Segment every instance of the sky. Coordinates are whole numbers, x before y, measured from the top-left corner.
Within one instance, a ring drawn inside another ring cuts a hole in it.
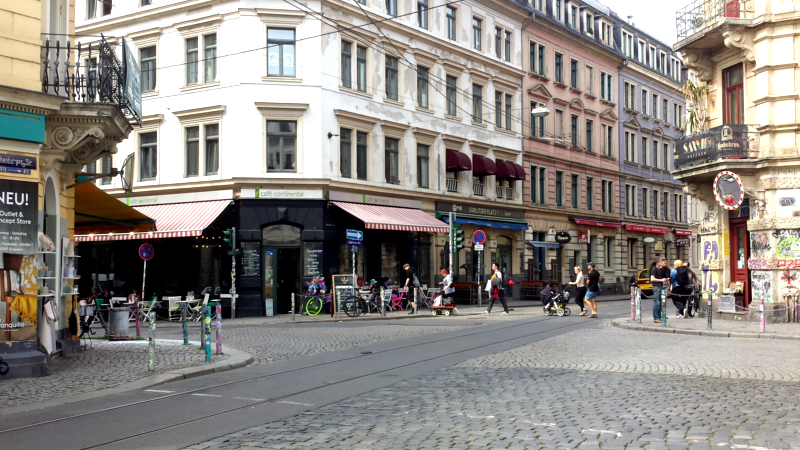
[[[639,28],[667,44],[672,45],[676,42],[676,30],[675,13],[689,4],[692,0],[597,0],[610,8],[626,21],[628,15],[633,15],[633,23]]]

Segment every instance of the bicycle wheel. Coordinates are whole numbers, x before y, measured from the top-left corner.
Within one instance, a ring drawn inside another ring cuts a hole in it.
[[[348,316],[353,317],[358,317],[361,313],[361,306],[358,298],[354,296],[349,296],[342,301],[342,309]]]
[[[323,308],[323,304],[322,300],[318,297],[312,297],[307,301],[306,306],[306,311],[307,315],[312,317],[317,315],[321,312]]]

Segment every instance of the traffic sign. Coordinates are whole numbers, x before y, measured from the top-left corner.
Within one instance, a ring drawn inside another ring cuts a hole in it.
[[[483,251],[484,249],[484,245],[482,244],[476,244],[473,246],[473,250],[476,251]]]
[[[359,241],[359,242],[363,241],[363,232],[359,230],[355,230],[347,229],[346,232],[346,237],[348,241]]]
[[[145,243],[140,246],[138,252],[140,258],[146,261],[152,259],[154,255],[154,249],[151,244]]]
[[[486,240],[486,236],[485,232],[481,230],[478,230],[473,233],[473,241],[475,244],[482,245],[484,244]]]
[[[347,244],[353,246],[359,246],[363,244],[363,241],[358,240],[354,240],[348,239]]]

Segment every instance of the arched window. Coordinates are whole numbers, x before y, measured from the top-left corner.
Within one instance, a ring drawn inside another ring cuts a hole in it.
[[[262,230],[262,243],[265,245],[299,245],[301,242],[301,229],[292,225],[284,224],[279,224],[266,227]]]

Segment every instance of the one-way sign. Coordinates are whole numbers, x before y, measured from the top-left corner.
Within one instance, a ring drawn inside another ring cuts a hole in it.
[[[348,229],[346,232],[346,237],[349,245],[362,245],[363,241],[363,232],[359,230],[352,230]]]

